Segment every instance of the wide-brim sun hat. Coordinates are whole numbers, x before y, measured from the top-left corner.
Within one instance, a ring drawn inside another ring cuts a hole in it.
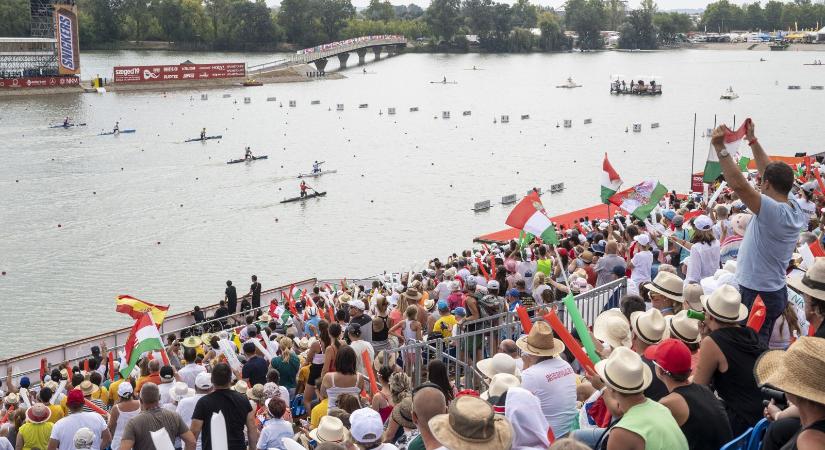
[[[631,329],[635,335],[643,342],[650,345],[656,344],[662,340],[666,329],[666,321],[660,310],[652,308],[646,311],[635,311],[631,313],[630,320]]]
[[[683,289],[684,281],[678,276],[670,272],[660,271],[654,279],[646,286],[648,290],[664,296],[670,299],[681,303],[683,300]]]
[[[47,421],[51,416],[51,409],[45,405],[41,403],[36,403],[26,410],[26,417],[29,422],[36,423],[42,423]]]
[[[201,345],[203,343],[202,342],[201,338],[194,336],[189,336],[182,341],[182,343],[184,347],[195,348]]]
[[[612,348],[623,347],[630,347],[632,340],[632,335],[630,325],[625,317],[620,310],[614,308],[603,312],[596,317],[593,326],[593,335],[602,342],[607,342]]]
[[[428,424],[431,431],[438,442],[451,450],[510,450],[512,446],[512,428],[507,420],[503,416],[495,414],[492,406],[485,401],[473,396],[466,395],[456,399],[451,403],[447,414],[441,414],[431,418]]]
[[[500,373],[493,376],[488,389],[480,394],[480,398],[484,400],[488,400],[491,398],[499,397],[506,392],[511,387],[520,386],[521,382],[519,378],[509,373]]]
[[[718,321],[725,323],[734,323],[742,321],[748,317],[748,309],[745,305],[741,303],[741,295],[736,289],[729,285],[722,285],[710,295],[702,295],[700,299],[706,315],[709,315]]]
[[[561,353],[565,350],[565,346],[562,341],[553,337],[553,333],[551,327],[545,321],[539,321],[534,323],[529,334],[518,339],[516,343],[517,347],[527,354],[538,356],[555,356]]]
[[[821,301],[825,301],[825,258],[820,257],[815,259],[813,266],[801,277],[788,277],[787,283],[789,287],[796,291],[810,296]]]
[[[396,404],[392,410],[392,416],[393,420],[403,427],[410,429],[416,429],[417,427],[412,418],[412,413],[413,405],[411,397],[407,396],[400,403]]]
[[[701,337],[699,329],[699,320],[688,317],[685,309],[674,315],[666,317],[667,327],[665,335],[667,337],[678,339],[687,344],[695,344],[701,342]]]
[[[499,373],[509,373],[518,377],[522,376],[521,373],[517,366],[517,361],[509,355],[504,353],[497,353],[492,357],[481,360],[476,363],[476,367],[482,374],[488,378],[491,378]]]
[[[815,337],[801,337],[786,350],[770,350],[762,354],[756,362],[754,372],[757,385],[769,385],[774,388],[820,404],[825,404],[825,391],[822,387],[822,381],[825,376],[825,347],[822,343],[822,339]]]
[[[740,236],[744,236],[748,225],[751,220],[753,216],[752,214],[739,213],[734,215],[730,218],[731,226],[734,232],[735,233]]]
[[[170,389],[169,394],[173,401],[177,402],[184,398],[191,397],[195,395],[195,390],[191,388],[184,382],[176,382],[172,389]]]
[[[643,362],[640,356],[631,349],[624,347],[620,347],[613,350],[609,357],[601,361],[595,365],[596,371],[604,383],[612,389],[623,394],[636,394],[642,392],[649,387],[652,381],[652,372],[649,366]]]
[[[319,443],[329,442],[342,443],[346,438],[346,430],[342,421],[336,417],[330,416],[323,416],[320,421],[318,427],[310,431],[309,435],[311,439]]]

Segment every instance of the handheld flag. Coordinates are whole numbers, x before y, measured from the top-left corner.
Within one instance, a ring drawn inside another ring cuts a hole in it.
[[[667,192],[667,188],[660,183],[654,180],[646,180],[626,190],[617,193],[610,197],[609,201],[623,210],[642,220],[648,217],[658,203]]]
[[[738,162],[742,171],[747,170],[747,164],[750,160],[747,158],[742,158],[739,152],[739,147],[747,132],[747,128],[751,123],[751,119],[747,118],[736,131],[732,131],[728,129],[725,131],[724,142],[725,148],[734,160]],[[703,178],[703,183],[710,183],[718,178],[722,173],[721,167],[715,150],[711,144],[709,151],[707,160],[704,171]],[[741,166],[744,162],[744,168]]]
[[[603,204],[610,204],[609,198],[615,194],[623,184],[621,179],[610,163],[608,159],[607,153],[605,153],[602,170],[601,179],[601,199]]]
[[[505,222],[507,225],[539,237],[545,242],[557,245],[559,241],[554,225],[547,215],[537,193],[532,192],[520,201],[511,212]]]
[[[160,325],[163,321],[170,306],[163,306],[154,304],[126,295],[118,295],[116,298],[116,311],[122,313],[126,314],[137,320],[146,312],[150,313],[155,325]]]
[[[164,349],[161,337],[156,326],[155,326],[149,313],[144,313],[136,321],[131,330],[125,346],[126,355],[125,358],[127,365],[121,369],[121,374],[124,379],[130,374],[137,363],[141,355],[146,352],[161,351]]]

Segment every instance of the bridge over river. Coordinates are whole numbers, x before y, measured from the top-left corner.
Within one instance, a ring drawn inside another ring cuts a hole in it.
[[[303,64],[314,64],[319,72],[324,72],[329,58],[337,57],[339,61],[339,69],[346,69],[350,53],[358,54],[358,65],[364,65],[367,52],[371,50],[374,54],[376,61],[381,59],[382,50],[386,52],[389,56],[393,56],[403,51],[407,44],[407,40],[404,36],[392,35],[378,35],[376,36],[364,36],[321,45],[301,50],[287,58],[254,66],[249,66],[246,73],[250,76],[265,76],[267,73],[282,69],[287,66]]]

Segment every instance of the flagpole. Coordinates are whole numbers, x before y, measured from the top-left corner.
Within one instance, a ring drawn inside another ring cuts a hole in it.
[[[693,172],[695,165],[695,153],[696,135],[697,115],[698,114],[694,113],[693,137],[692,149],[691,164],[690,174],[689,193],[692,189],[693,183]],[[609,210],[609,205],[608,208]]]

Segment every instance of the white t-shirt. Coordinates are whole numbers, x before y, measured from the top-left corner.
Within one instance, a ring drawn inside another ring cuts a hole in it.
[[[292,438],[294,434],[292,426],[286,421],[281,419],[269,419],[266,423],[260,433],[257,445],[257,448],[261,450],[271,449],[286,450],[282,440],[285,437]]]
[[[79,413],[73,413],[57,421],[53,426],[50,438],[59,441],[59,450],[74,450],[74,436],[77,430],[84,427],[89,428],[94,434],[94,438],[92,450],[100,450],[101,433],[106,429],[107,425],[100,414],[93,412],[81,412]]]
[[[718,240],[714,240],[711,244],[701,243],[695,243],[691,246],[690,253],[690,258],[685,279],[685,284],[694,283],[698,283],[704,278],[713,276],[720,267],[720,245]]]
[[[633,267],[631,274],[631,279],[635,281],[638,284],[651,281],[651,274],[653,259],[652,253],[648,250],[642,251],[635,254],[631,260]]]
[[[368,377],[364,364],[362,354],[366,349],[369,353],[371,362],[373,360],[375,355],[374,350],[371,344],[363,340],[359,340],[357,341],[353,341],[350,345],[356,356],[357,362],[356,370],[364,376]]]
[[[206,394],[196,393],[194,396],[181,399],[178,403],[176,410],[176,412],[187,426],[191,427],[192,417],[197,401]],[[201,450],[201,437],[199,434],[196,444],[196,450]]]
[[[531,392],[539,399],[543,413],[556,436],[562,436],[568,433],[577,417],[576,404],[576,375],[570,364],[559,358],[552,358],[529,367],[522,372],[522,382],[521,387]]]
[[[451,292],[449,284],[449,281],[442,281],[436,286],[435,291],[437,295],[437,300],[444,300],[446,301]]]
[[[525,282],[526,290],[528,292],[532,292],[532,279],[536,272],[537,268],[537,263],[533,261],[522,261],[517,263],[516,272],[522,276]]]
[[[459,276],[466,282],[471,274],[469,270],[465,267],[466,268],[461,269],[457,272],[457,276]]]
[[[186,383],[190,389],[195,389],[195,381],[198,374],[206,372],[206,368],[197,364],[193,363],[191,364],[187,364],[178,371],[182,381]]]
[[[161,406],[174,403],[170,395],[170,391],[174,385],[174,381],[169,383],[162,383],[158,385],[160,396],[160,400],[159,402]]]
[[[12,446],[12,445],[6,437],[0,437],[0,450],[14,450],[14,446]]]

